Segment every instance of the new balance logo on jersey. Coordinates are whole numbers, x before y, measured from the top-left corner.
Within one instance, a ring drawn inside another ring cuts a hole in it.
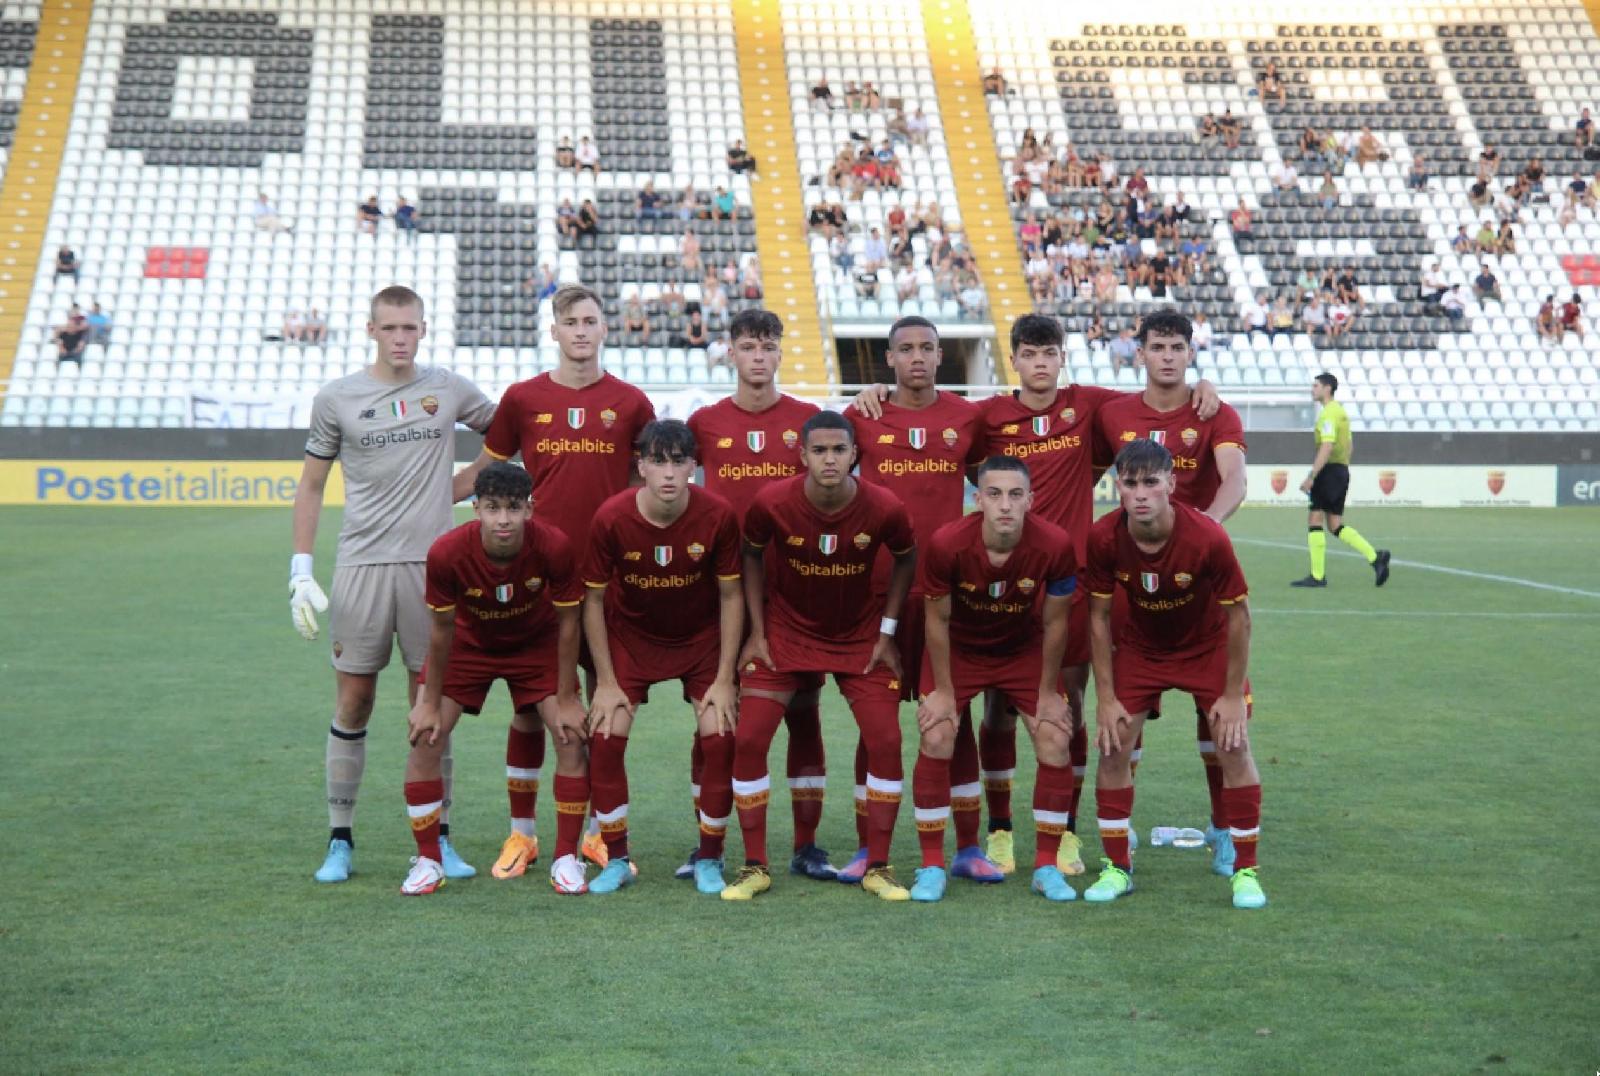
[[[366,409],[360,413],[359,418],[363,420],[370,420],[376,418],[376,409]]]
[[[820,534],[818,540],[818,547],[822,554],[827,555],[831,555],[836,552],[838,545],[838,536],[835,534]]]
[[[747,434],[747,445],[750,451],[757,453],[763,451],[765,444],[765,436],[764,431],[749,431]]]
[[[907,431],[908,444],[915,450],[920,450],[924,448],[927,439],[926,434],[927,432],[925,428],[912,428]]]

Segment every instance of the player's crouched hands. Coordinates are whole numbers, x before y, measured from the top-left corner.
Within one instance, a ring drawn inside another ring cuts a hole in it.
[[[718,679],[708,688],[702,701],[701,716],[709,714],[715,723],[717,734],[733,734],[737,724],[738,698],[738,690],[736,682]]]
[[[294,627],[303,638],[309,641],[317,639],[319,629],[316,614],[327,610],[329,606],[327,597],[316,581],[312,573],[312,556],[308,554],[294,554],[291,558],[289,586],[291,618]]]
[[[1132,717],[1116,697],[1108,693],[1098,698],[1096,708],[1096,745],[1102,755],[1110,755],[1120,752],[1127,734],[1131,731]]]
[[[868,663],[863,670],[863,675],[869,674],[880,665],[889,670],[894,678],[899,679],[902,673],[898,649],[893,636],[880,633]]]
[[[1209,717],[1212,728],[1213,739],[1218,749],[1224,751],[1234,751],[1243,747],[1246,741],[1247,705],[1245,698],[1241,695],[1224,695],[1217,700],[1210,712]]]
[[[588,716],[577,694],[557,694],[554,714],[550,730],[553,738],[562,746],[584,741],[588,738],[585,728]]]
[[[917,717],[919,732],[925,734],[944,722],[949,722],[954,726],[957,722],[957,710],[953,695],[946,691],[936,689],[922,697],[918,704]]]
[[[430,747],[436,744],[441,721],[441,708],[436,704],[430,704],[426,699],[419,697],[409,714],[408,740],[411,746],[415,747],[424,740]]]
[[[1052,687],[1045,687],[1039,691],[1035,721],[1040,724],[1051,724],[1060,727],[1070,736],[1073,731],[1073,723],[1070,709],[1066,697]]]
[[[753,632],[747,640],[741,650],[737,666],[741,669],[753,669],[758,662],[773,670],[776,668],[770,654],[764,633],[760,634]]]
[[[614,681],[598,683],[591,698],[587,718],[587,730],[590,735],[611,735],[611,722],[619,711],[626,711],[630,710],[629,701],[617,683]]]

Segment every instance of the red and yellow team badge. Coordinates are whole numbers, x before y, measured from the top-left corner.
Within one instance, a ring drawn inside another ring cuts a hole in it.
[[[1017,586],[1023,593],[1028,594],[1032,592],[1036,585],[1035,580],[1029,577],[1024,577],[1018,580]]]
[[[431,416],[437,413],[439,405],[438,399],[432,395],[428,395],[421,398],[419,402],[424,411]]]
[[[531,592],[536,592],[543,587],[543,581],[542,577],[535,576],[525,579],[525,587]]]
[[[1192,584],[1193,578],[1190,573],[1182,572],[1177,572],[1174,577],[1174,581],[1179,588],[1187,588]]]
[[[604,427],[610,429],[614,424],[617,418],[617,412],[609,407],[600,412],[600,417]]]
[[[697,541],[687,545],[686,552],[692,561],[698,562],[703,556],[705,552],[705,546]]]
[[[535,418],[535,423],[539,425],[547,425],[553,423],[553,413],[538,413]]]
[[[957,443],[959,439],[959,433],[953,428],[947,427],[942,432],[942,437],[947,446],[953,448]]]
[[[852,540],[858,549],[864,550],[872,543],[872,535],[864,533],[857,533]]]
[[[1065,408],[1060,412],[1060,418],[1069,425],[1075,422],[1076,415],[1075,409],[1069,406]]]
[[[1288,472],[1285,470],[1274,470],[1271,475],[1271,486],[1274,493],[1280,495],[1284,493],[1287,487],[1288,481]]]
[[[793,430],[785,430],[782,434],[782,439],[786,447],[790,449],[797,447],[799,439],[798,431]]]
[[[1186,447],[1193,447],[1196,443],[1198,439],[1198,432],[1193,428],[1186,428],[1181,431],[1180,435],[1181,439]]]
[[[1502,470],[1490,470],[1487,474],[1487,486],[1492,496],[1497,496],[1504,490],[1506,479],[1506,472]]]
[[[1395,471],[1391,470],[1384,470],[1379,472],[1378,480],[1378,484],[1381,491],[1385,496],[1391,495],[1396,487],[1397,481],[1397,475]]]
[[[718,439],[717,446],[720,449],[729,449],[733,447],[734,441],[732,437],[723,437]]]

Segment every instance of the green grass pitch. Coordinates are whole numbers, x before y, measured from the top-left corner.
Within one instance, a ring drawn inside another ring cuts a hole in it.
[[[630,753],[638,886],[612,897],[557,898],[538,869],[510,883],[486,875],[504,832],[504,688],[458,733],[455,842],[483,874],[419,901],[397,895],[412,846],[400,795],[405,707],[397,663],[383,683],[357,822],[357,876],[341,887],[312,884],[325,833],[321,752],[333,694],[324,648],[295,637],[286,611],[287,512],[9,508],[0,514],[5,617],[0,620],[0,812],[10,865],[0,909],[0,1071],[816,1071],[1586,1072],[1600,1065],[1596,653],[1600,651],[1600,517],[1577,510],[1358,512],[1351,521],[1399,558],[1592,592],[1587,596],[1398,565],[1388,588],[1374,591],[1369,570],[1330,541],[1330,588],[1314,593],[1286,587],[1306,570],[1301,513],[1247,509],[1231,524],[1254,592],[1254,742],[1264,778],[1263,913],[1238,913],[1198,852],[1148,848],[1137,855],[1139,891],[1112,906],[1049,906],[1028,892],[1025,876],[986,890],[955,882],[941,906],[882,905],[856,890],[784,876],[753,906],[726,906],[669,877],[694,837],[686,794],[690,720],[664,690],[640,717]],[[1203,824],[1204,789],[1189,722],[1176,698],[1147,738],[1135,823]],[[854,844],[848,788],[854,733],[833,689],[825,698],[831,773],[822,838],[841,863]],[[1019,860],[1031,860],[1027,746],[1018,790]],[[908,800],[895,842],[902,878],[917,862]],[[773,847],[788,846],[788,797],[775,793]],[[338,519],[323,521],[319,563],[326,582]],[[555,819],[547,782],[539,803],[547,850]]]

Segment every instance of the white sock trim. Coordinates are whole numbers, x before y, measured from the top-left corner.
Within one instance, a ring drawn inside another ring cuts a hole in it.
[[[1072,819],[1070,812],[1062,812],[1048,811],[1036,808],[1032,812],[1036,823],[1066,826],[1070,824]]]
[[[538,781],[541,776],[541,768],[523,768],[508,766],[506,768],[506,777],[510,779],[529,780]]]
[[[924,808],[920,807],[914,808],[915,821],[920,822],[930,822],[950,819],[952,809],[948,806],[941,806],[932,808]]]
[[[407,804],[408,816],[413,819],[425,817],[433,812],[442,810],[443,800],[419,805]]]
[[[868,772],[866,790],[897,795],[902,794],[903,780],[890,780],[878,777]]]
[[[981,783],[972,783],[953,786],[951,790],[951,794],[953,798],[976,798],[982,795],[982,788]]]
[[[787,782],[790,789],[826,789],[826,776],[798,776],[788,778]]]
[[[629,806],[626,802],[610,812],[596,811],[594,816],[597,821],[603,824],[625,820],[628,814]]]
[[[733,791],[736,796],[750,796],[770,791],[770,775],[765,775],[755,780],[749,781],[732,780]]]

